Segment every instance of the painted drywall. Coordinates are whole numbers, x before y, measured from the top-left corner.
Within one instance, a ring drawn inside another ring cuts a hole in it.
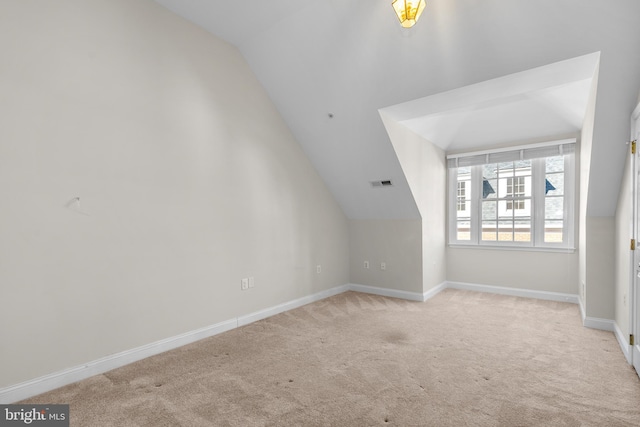
[[[578,257],[577,253],[475,249],[446,247],[446,163],[444,151],[382,113],[380,113],[423,219],[423,256],[424,292],[444,281],[458,282],[573,294],[578,292],[577,277]]]
[[[590,217],[586,218],[587,223],[586,232],[586,257],[587,273],[585,313],[587,317],[606,319],[614,319],[615,315],[614,303],[615,289],[614,283],[615,267],[614,257],[615,243],[615,217]]]
[[[580,168],[579,233],[579,279],[582,302],[587,317],[606,319],[614,319],[615,314],[614,301],[615,288],[614,284],[615,266],[614,260],[615,238],[615,218],[611,216],[588,216],[589,207],[597,204],[597,196],[596,201],[588,199],[594,197],[593,185],[601,186],[601,182],[594,182],[591,170],[594,157],[593,148],[595,140],[608,138],[603,130],[608,126],[607,117],[607,112],[603,110],[602,103],[598,100],[602,82],[600,78],[601,62],[594,74],[593,85],[588,104],[580,140]]]
[[[380,112],[382,119],[422,219],[422,271],[423,293],[446,281],[446,162],[444,151],[427,140]]]
[[[624,337],[629,336],[630,332],[630,316],[628,300],[630,285],[632,278],[633,253],[630,249],[630,240],[633,236],[632,221],[632,186],[631,153],[629,151],[623,174],[623,179],[619,194],[616,212],[615,223],[615,300],[614,304],[615,308],[615,321]]]
[[[591,162],[591,156],[593,141],[593,132],[594,128],[599,74],[599,65],[594,72],[589,99],[580,137],[579,170],[578,236],[579,272],[578,271],[579,288],[579,294],[583,307],[586,307],[587,294],[586,290],[587,278],[587,223],[586,219],[589,190],[589,181]]]
[[[0,387],[4,387],[330,288],[349,282],[348,222],[237,49],[148,0],[59,0],[55,2],[23,0],[0,3],[0,51],[4,52],[0,72],[0,113],[4,119],[0,131],[0,326]],[[241,277],[255,276],[255,289],[240,290]],[[316,274],[316,265],[322,265],[322,274]]]
[[[559,251],[517,250],[502,250],[498,248],[480,248],[448,246],[447,251],[447,281],[535,290],[539,291],[578,294],[578,274],[579,254],[575,250]],[[565,135],[556,139],[576,137],[574,135]],[[581,167],[579,159],[575,168]],[[576,213],[575,220],[579,217]]]
[[[350,277],[351,283],[370,286],[418,293],[422,293],[422,279],[421,220],[349,220],[350,268]],[[364,265],[365,260],[369,262],[368,270]],[[381,263],[385,263],[385,269],[381,269]]]
[[[576,253],[563,253],[505,250],[456,248],[450,247],[447,252],[447,281],[506,287],[558,293],[577,294],[577,269],[578,257]]]

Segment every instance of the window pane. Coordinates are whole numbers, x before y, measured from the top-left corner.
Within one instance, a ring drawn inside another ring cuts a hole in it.
[[[563,208],[563,201],[564,203],[563,197],[547,197],[545,200],[545,219],[562,220],[564,215]]]
[[[546,174],[545,190],[547,196],[556,195],[564,195],[564,173],[557,173],[555,174]]]
[[[563,239],[563,221],[545,221],[545,228],[544,239],[545,243],[562,243]]]
[[[515,241],[520,242],[531,242],[531,220],[517,220],[515,223]]]
[[[500,198],[504,198],[511,194],[513,190],[513,183],[512,178],[502,178],[498,180],[498,197]]]
[[[512,203],[513,208],[515,208],[515,211],[513,211],[513,214],[516,218],[521,217],[531,217],[531,199],[514,199]],[[509,202],[506,203],[509,205]]]
[[[532,195],[532,178],[529,174],[528,176],[523,176],[519,178],[519,195],[527,197],[531,197]]]
[[[483,178],[483,199],[495,199],[497,196],[497,191],[498,183],[496,179],[489,179]]]
[[[492,179],[497,177],[497,165],[495,164],[487,164],[483,165],[483,177],[486,179]]]
[[[514,213],[513,208],[513,201],[511,200],[502,200],[498,201],[498,214],[499,218],[503,218],[504,219],[508,218],[512,218]]]
[[[468,211],[469,205],[467,201],[465,206],[467,210],[461,210],[457,211],[457,219],[460,220],[469,220],[470,218],[470,216]],[[461,206],[459,203],[458,206]]]
[[[482,220],[496,220],[497,218],[497,202],[495,201],[483,201],[482,206]]]
[[[468,210],[469,208],[469,202],[467,198],[467,190],[470,186],[470,181],[459,180],[457,183],[457,204],[456,202],[457,215],[458,217],[463,216],[469,216]]]
[[[512,221],[500,221],[498,224],[498,241],[513,241],[513,235],[514,229]]]
[[[467,167],[465,168],[459,168],[457,177],[456,200],[457,219],[466,219],[470,218],[471,212],[471,199],[472,195],[471,174],[471,169]]]
[[[485,241],[497,241],[497,235],[496,222],[494,221],[483,221],[482,224],[482,240]]]
[[[511,175],[513,174],[514,164],[513,162],[507,162],[503,163],[499,163],[497,166],[498,170],[498,174],[504,176]]]
[[[458,221],[457,224],[457,240],[464,241],[469,241],[470,239],[470,222],[468,221]]]
[[[549,157],[545,159],[546,167],[546,171],[547,173],[552,172],[559,172],[564,171],[564,156],[556,156],[552,157]]]

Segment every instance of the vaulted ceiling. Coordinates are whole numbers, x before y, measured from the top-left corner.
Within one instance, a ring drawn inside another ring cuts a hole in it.
[[[629,0],[430,0],[419,23],[411,29],[401,28],[388,0],[247,0],[243,1],[203,0],[155,0],[171,10],[236,46],[240,50],[325,182],[350,218],[418,218],[419,214],[378,112],[396,115],[397,120],[445,150],[468,150],[537,138],[550,138],[580,131],[594,67],[600,65],[589,190],[588,215],[611,216],[614,212],[629,132],[629,117],[636,103],[640,87],[640,1]],[[369,181],[391,178],[395,185],[382,191],[372,189]]]

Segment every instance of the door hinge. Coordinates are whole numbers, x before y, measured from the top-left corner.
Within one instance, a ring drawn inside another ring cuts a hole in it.
[[[630,248],[632,251],[635,250],[636,246],[636,242],[635,239],[631,239],[630,246]]]
[[[630,334],[630,340],[629,338],[630,344],[632,347],[634,344],[634,335],[632,334]]]
[[[636,154],[636,140],[632,141],[631,142],[631,152],[632,154]]]

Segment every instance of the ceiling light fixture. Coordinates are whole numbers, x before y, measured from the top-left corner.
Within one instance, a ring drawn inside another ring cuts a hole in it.
[[[410,28],[417,22],[426,4],[426,0],[392,0],[392,6],[403,28]]]

